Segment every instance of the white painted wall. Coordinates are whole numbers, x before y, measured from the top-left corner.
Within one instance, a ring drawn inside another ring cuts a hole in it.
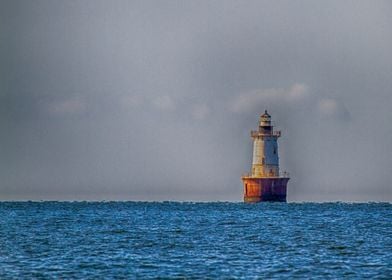
[[[279,172],[279,165],[278,148],[277,137],[264,136],[263,138],[259,137],[254,138],[253,150],[252,171],[252,175],[257,176],[268,176],[272,170],[273,176],[278,176]]]

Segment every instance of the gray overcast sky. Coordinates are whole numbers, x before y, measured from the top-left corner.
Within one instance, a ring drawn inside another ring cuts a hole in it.
[[[392,201],[392,3],[388,1],[94,1],[13,1],[0,0],[0,200],[16,199],[105,200],[242,200],[241,174],[250,170],[252,143],[248,132],[257,126],[259,114],[268,109],[283,136],[280,140],[281,168],[290,172],[288,201]]]

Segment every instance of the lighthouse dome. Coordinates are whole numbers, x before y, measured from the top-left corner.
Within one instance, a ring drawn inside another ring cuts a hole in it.
[[[263,118],[271,118],[271,117],[268,113],[266,109],[263,115],[260,116]]]
[[[264,113],[264,115],[263,113],[260,117],[260,126],[270,126],[271,124],[271,117],[268,113],[266,109]]]

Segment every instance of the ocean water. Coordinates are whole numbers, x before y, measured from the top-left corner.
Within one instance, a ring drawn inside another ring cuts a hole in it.
[[[269,279],[290,278],[352,279],[367,278],[392,279],[392,204],[384,203],[349,204],[345,203],[268,203],[254,204],[232,203],[184,203],[168,202],[158,203],[136,202],[0,202],[0,279],[56,279],[81,278],[85,279],[118,278],[136,279],[157,278],[265,278]]]

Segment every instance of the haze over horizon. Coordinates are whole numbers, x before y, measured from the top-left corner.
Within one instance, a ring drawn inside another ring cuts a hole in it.
[[[250,130],[256,128],[260,114],[267,109],[282,136],[279,141],[280,167],[292,175],[288,187],[288,201],[392,201],[392,90],[392,3],[388,1],[100,1],[13,1],[2,0],[0,8],[0,200],[161,200],[242,201],[241,175],[251,168],[252,148]]]

